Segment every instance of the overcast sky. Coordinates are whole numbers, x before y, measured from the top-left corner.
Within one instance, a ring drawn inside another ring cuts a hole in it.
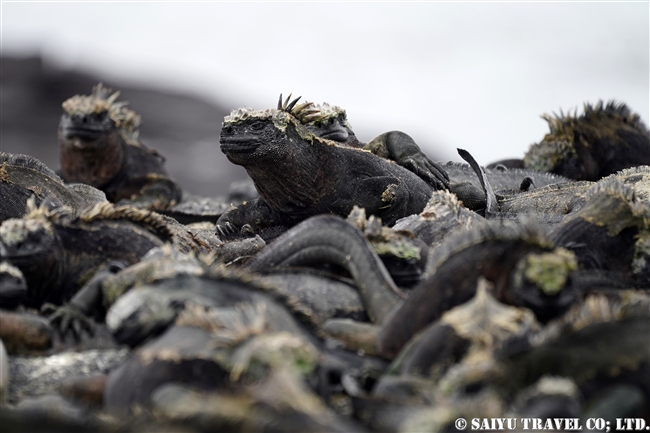
[[[52,3],[2,2],[2,49],[4,54],[40,54],[57,66],[88,70],[107,78],[190,92],[217,101],[230,108],[249,106],[259,109],[274,107],[278,94],[292,92],[314,102],[327,102],[344,107],[358,136],[366,142],[379,133],[395,129],[410,133],[427,152],[435,150],[442,159],[457,159],[455,147],[466,148],[483,164],[506,157],[521,157],[531,143],[541,140],[548,129],[540,114],[582,107],[583,102],[614,99],[625,102],[649,123],[649,3],[285,3]]]

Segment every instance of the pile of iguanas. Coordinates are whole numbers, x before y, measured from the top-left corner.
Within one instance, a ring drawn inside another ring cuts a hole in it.
[[[397,130],[361,143],[340,107],[280,97],[276,109],[238,108],[224,119],[219,146],[230,161],[245,168],[252,184],[237,185],[229,197],[198,197],[182,190],[165,168],[163,157],[139,141],[140,117],[101,83],[87,96],[77,95],[64,102],[58,137],[61,169],[56,173],[31,156],[0,153],[0,361],[0,424],[26,432],[45,422],[55,430],[94,431],[452,431],[456,419],[515,417],[603,419],[650,417],[650,132],[637,115],[620,103],[586,105],[583,114],[546,116],[550,132],[519,160],[505,160],[482,168],[467,151],[458,149],[466,164],[430,160],[410,136]]]

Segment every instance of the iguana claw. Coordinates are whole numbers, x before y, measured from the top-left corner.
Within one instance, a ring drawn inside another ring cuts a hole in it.
[[[84,332],[90,336],[94,336],[96,323],[73,305],[56,306],[47,302],[41,309],[41,313],[44,314],[51,324],[59,333],[62,337],[70,333],[76,341],[82,340]]]

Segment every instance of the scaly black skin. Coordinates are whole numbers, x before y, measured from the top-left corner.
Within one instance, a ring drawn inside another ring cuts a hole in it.
[[[401,166],[416,174],[437,190],[450,189],[450,178],[444,166],[432,160],[423,153],[412,137],[405,133],[400,131],[390,131],[379,135],[363,146],[363,149],[368,150],[378,155],[394,161]]]
[[[436,191],[430,201],[421,214],[408,216],[400,220],[393,226],[393,230],[400,231],[407,230],[430,247],[430,251],[436,249],[450,235],[455,232],[466,230],[471,227],[484,222],[484,218],[465,207],[461,201],[453,193],[446,191]]]
[[[89,222],[71,221],[64,218],[47,220],[45,215],[34,216],[30,214],[24,219],[12,219],[4,222],[0,227],[0,259],[13,265],[24,274],[27,285],[26,293],[21,302],[27,307],[40,308],[62,335],[72,330],[74,336],[80,338],[83,330],[93,334],[95,325],[84,313],[95,314],[101,309],[99,288],[102,280],[128,266],[137,262],[152,248],[163,245],[171,237],[160,232],[156,234],[129,221],[103,220]]]
[[[648,216],[650,216],[650,167],[637,167],[620,172],[599,181],[587,191],[586,204],[552,232],[551,237],[556,245],[571,250],[575,253],[581,268],[595,272],[602,272],[616,279],[641,288],[650,288],[650,229],[648,225]]]
[[[380,323],[404,295],[395,285],[384,265],[363,235],[349,223],[339,217],[331,215],[319,215],[308,219],[288,231],[268,246],[257,256],[244,267],[253,272],[274,268],[327,263],[338,265],[347,270],[353,278],[360,292],[370,319],[376,323]]]
[[[540,327],[531,311],[525,308],[509,306],[497,301],[490,292],[490,286],[483,280],[479,280],[476,295],[473,299],[446,312],[444,316],[418,333],[400,353],[399,358],[393,364],[391,370],[402,375],[413,375],[430,376],[436,382],[450,366],[462,362],[467,353],[482,352],[487,359],[493,350],[509,337],[521,335]]]
[[[425,279],[411,291],[409,298],[384,321],[379,338],[379,350],[382,355],[392,359],[416,333],[441,317],[444,312],[471,299],[475,295],[478,278],[483,277],[494,285],[494,295],[500,302],[511,305],[528,307],[533,310],[539,320],[545,321],[562,313],[577,299],[578,294],[569,277],[565,281],[565,285],[557,294],[550,296],[542,292],[534,283],[522,278],[519,283],[515,282],[517,274],[521,275],[517,268],[529,254],[539,254],[552,251],[549,244],[544,246],[538,241],[520,234],[518,230],[486,226],[451,238],[439,248],[440,259],[432,258],[432,263],[442,260],[435,268],[429,278]],[[479,240],[471,241],[466,240],[484,231]]]
[[[497,204],[484,173],[469,154],[465,153],[464,157],[471,163],[483,185],[487,203],[492,203],[486,210],[486,217],[497,219],[514,219],[521,215],[533,216],[547,228],[555,245],[574,251],[581,269],[595,271],[601,274],[601,280],[608,279],[624,285],[636,285],[643,288],[650,288],[650,234],[647,221],[650,214],[650,168],[646,166],[627,169],[602,179],[596,183],[585,181],[553,185],[537,190],[516,195]]]
[[[529,192],[550,185],[567,183],[572,180],[562,176],[527,169],[483,168],[487,181],[499,200],[515,197],[519,194]],[[443,166],[450,178],[450,189],[463,203],[468,208],[477,211],[486,209],[486,200],[485,191],[475,171],[470,165],[453,162],[449,162]]]
[[[424,208],[433,190],[430,186],[412,172],[372,154],[322,139],[312,134],[293,115],[281,110],[269,110],[241,116],[227,117],[221,132],[221,149],[231,162],[244,166],[260,194],[260,199],[243,204],[226,213],[218,220],[217,225],[222,231],[231,232],[246,225],[257,231],[263,228],[281,225],[292,226],[311,216],[326,213],[346,217],[355,205],[365,208],[367,213],[380,217],[385,224],[390,226],[399,218],[419,212]]]
[[[586,104],[583,115],[560,115],[555,117],[543,116],[549,124],[550,131],[539,144],[532,144],[524,158],[524,163],[527,168],[543,171],[547,171],[574,179],[595,181],[601,178],[627,168],[650,164],[650,133],[638,115],[632,112],[625,104],[612,101],[605,104],[601,101],[594,106]]]
[[[95,322],[102,322],[107,310],[117,299],[134,286],[148,279],[157,279],[159,274],[164,274],[167,279],[173,274],[180,276],[187,274],[196,275],[199,265],[193,255],[185,255],[189,252],[206,255],[210,253],[217,263],[230,263],[254,254],[264,246],[264,242],[258,237],[245,239],[241,241],[222,244],[210,251],[204,250],[195,243],[201,239],[195,239],[194,245],[188,243],[187,233],[177,229],[182,225],[175,223],[168,227],[172,233],[160,234],[161,239],[169,240],[171,234],[172,245],[165,245],[172,253],[167,253],[165,249],[156,248],[155,252],[150,250],[145,252],[146,260],[136,260],[137,266],[129,266],[134,262],[110,256],[91,274],[91,278],[83,284],[63,307],[55,308],[50,304],[47,309],[50,314],[48,318],[58,327],[61,333],[65,333],[69,330],[73,330],[73,337],[80,339],[83,331],[92,335],[95,329]]]
[[[110,221],[96,221],[89,224],[81,223],[58,224],[48,223],[30,225],[26,220],[8,220],[0,226],[2,260],[6,261],[19,269],[25,277],[28,289],[25,305],[36,309],[46,302],[59,305],[70,299],[75,292],[109,261],[117,261],[127,264],[134,264],[149,250],[164,243],[161,239],[146,230],[128,222]],[[16,240],[15,233],[19,230],[23,230],[25,234]],[[19,225],[25,229],[18,229]]]
[[[227,372],[218,363],[189,355],[192,351],[211,350],[215,346],[206,345],[206,339],[210,339],[210,334],[200,327],[174,326],[174,320],[185,304],[200,305],[205,308],[211,307],[232,308],[237,304],[242,305],[248,304],[265,297],[246,290],[245,285],[226,281],[216,282],[204,279],[181,277],[181,282],[171,278],[154,283],[161,301],[155,308],[161,311],[154,315],[140,314],[142,310],[148,311],[137,304],[146,304],[138,292],[130,292],[127,296],[132,298],[128,306],[114,305],[109,314],[116,318],[108,317],[109,326],[119,342],[135,347],[148,337],[149,339],[141,350],[151,347],[165,347],[168,352],[178,354],[174,361],[154,359],[150,362],[142,363],[135,357],[112,372],[108,382],[105,394],[105,405],[110,411],[127,410],[134,403],[148,403],[149,396],[153,390],[163,382],[174,380],[190,383],[193,379],[197,385],[203,380],[202,386],[228,385]],[[288,313],[284,312],[290,322],[293,318]],[[179,284],[183,285],[184,290],[176,290]],[[133,377],[139,377],[136,385]]]
[[[359,142],[352,130],[342,125],[340,121],[334,120],[324,125],[307,125],[308,129],[319,137],[342,143],[352,147],[367,150],[383,158],[393,161],[417,175],[437,190],[449,189],[449,178],[442,165],[432,160],[423,153],[412,137],[402,131],[390,131],[379,135],[367,143]]]
[[[224,363],[224,356],[233,356],[237,346],[252,338],[279,333],[296,336],[319,352],[318,363],[321,376],[313,378],[319,390],[327,394],[331,379],[328,372],[334,369],[338,378],[344,371],[350,375],[356,368],[376,372],[385,368],[385,362],[329,349],[298,322],[286,308],[251,284],[237,278],[214,275],[199,278],[187,276],[170,277],[129,292],[111,308],[107,316],[107,324],[118,340],[131,346],[139,346],[132,360],[111,372],[105,395],[105,405],[110,410],[128,409],[132,403],[148,404],[149,393],[165,382],[195,383],[204,388],[215,386],[237,387],[239,382],[224,374],[223,367],[237,363]],[[229,333],[228,326],[243,333],[242,338],[229,344],[219,344],[217,336]],[[206,325],[219,317],[223,318],[220,326],[215,326],[211,332]],[[262,329],[254,330],[255,317],[261,318]],[[141,357],[146,351],[151,355],[150,362]],[[213,319],[199,316],[201,312],[210,314]],[[254,327],[248,336],[244,331],[250,326]],[[228,317],[232,317],[227,326],[222,326]],[[248,311],[248,321],[243,314],[244,310]],[[264,351],[278,350],[269,346]],[[206,381],[206,374],[213,379]]]
[[[338,116],[321,119],[317,121],[303,122],[306,128],[315,135],[321,138],[334,141],[352,147],[369,151],[381,157],[395,162],[399,165],[414,173],[437,190],[449,189],[449,178],[445,170],[442,166],[425,155],[410,136],[400,131],[392,131],[381,134],[367,143],[360,142],[347,121],[345,112],[341,112]],[[311,116],[319,116],[319,111],[313,108]],[[279,110],[283,105],[279,103]],[[256,191],[254,198],[258,197]]]
[[[480,167],[470,153],[462,149],[458,149],[459,155],[468,162],[475,174],[482,191],[470,184],[471,188],[463,190],[471,196],[470,204],[479,205],[483,208],[482,213],[486,218],[507,221],[521,221],[522,217],[534,218],[540,227],[549,232],[569,216],[580,210],[585,203],[586,193],[595,183],[586,181],[570,181],[562,177],[546,173],[535,173],[528,170],[515,170],[520,174],[527,173],[543,181],[551,181],[556,178],[561,181],[530,190],[524,190],[524,187],[531,187],[536,183],[531,176],[526,176],[522,183],[520,191],[502,191],[497,195],[491,184],[490,178],[499,186],[504,186],[504,181],[508,183],[508,176],[493,176],[500,171],[507,174],[509,170],[488,170]]]
[[[650,298],[642,291],[627,291],[613,299],[603,295],[590,295],[578,306],[540,330],[515,337],[508,341],[495,352],[496,358],[504,363],[510,376],[525,386],[544,377],[564,377],[573,379],[580,389],[584,398],[593,400],[593,396],[602,396],[612,384],[631,386],[645,394],[646,403],[650,393],[650,386],[648,364],[650,357]],[[615,410],[617,405],[607,407]]]
[[[429,159],[410,136],[400,131],[392,131],[381,134],[367,143],[360,142],[347,121],[346,112],[336,107],[328,109],[324,114],[307,103],[305,109],[301,110],[304,125],[317,136],[342,143],[352,147],[363,148],[383,158],[392,160],[416,174],[437,190],[448,189],[455,193],[467,207],[473,210],[485,209],[485,199],[481,185],[477,181],[472,168],[465,164],[450,162],[443,165]],[[509,195],[552,184],[569,182],[568,178],[524,168],[523,160],[512,160],[500,165],[496,163],[485,169],[486,176],[495,191],[507,191]],[[278,103],[278,108],[283,108],[282,103]],[[289,103],[287,98],[284,107]]]
[[[164,167],[164,159],[156,151],[149,149],[140,143],[127,143],[106,109],[100,112],[86,113],[76,112],[71,114],[66,112],[62,115],[58,130],[58,138],[61,168],[61,176],[66,183],[78,182],[88,184],[104,191],[110,202],[127,201],[138,207],[154,209],[164,209],[180,201],[182,196],[182,190],[172,179]]]
[[[381,134],[367,143],[359,141],[347,120],[347,113],[339,107],[334,107],[324,104],[322,108],[311,103],[305,103],[297,107],[298,115],[309,131],[322,138],[369,151],[383,158],[391,160],[419,176],[436,190],[449,189],[449,177],[441,165],[426,156],[415,142],[412,137],[400,131],[392,131]],[[295,106],[300,97],[290,102],[291,94],[283,103],[281,94],[277,108],[291,111],[291,107]]]
[[[0,308],[5,309],[13,309],[22,303],[27,296],[27,284],[25,279],[20,270],[6,262],[2,261],[0,264]],[[0,251],[0,255],[5,256],[4,252]],[[4,248],[0,243],[0,249]]]

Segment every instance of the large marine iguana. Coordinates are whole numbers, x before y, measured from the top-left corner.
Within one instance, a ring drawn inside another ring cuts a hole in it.
[[[626,168],[650,164],[650,133],[647,127],[641,120],[639,115],[633,112],[624,104],[611,101],[605,104],[601,101],[595,105],[585,104],[583,114],[565,115],[561,113],[555,116],[546,115],[542,116],[548,123],[550,131],[541,142],[531,145],[523,160],[526,167],[531,169],[550,172],[578,180],[596,180]]]
[[[139,207],[154,209],[164,209],[180,201],[182,193],[181,189],[170,177],[163,165],[165,159],[155,151],[144,146],[138,141],[140,117],[133,111],[126,108],[126,102],[116,102],[119,92],[112,93],[100,84],[94,87],[91,95],[85,96],[77,95],[67,100],[62,104],[64,111],[59,126],[58,135],[61,169],[61,176],[65,182],[78,182],[88,184],[104,191],[110,202],[127,201]]]
[[[393,161],[417,175],[438,190],[446,189],[450,190],[463,201],[464,205],[473,210],[479,210],[485,208],[485,201],[480,183],[478,182],[473,168],[466,164],[451,162],[444,164],[433,161],[423,153],[412,137],[402,131],[390,131],[379,135],[367,143],[360,142],[347,119],[347,113],[343,108],[325,103],[317,105],[307,101],[300,108],[296,116],[311,132],[320,137],[369,151],[383,158]],[[522,161],[520,167],[507,168],[503,165],[484,169],[488,180],[496,193],[509,196],[549,185],[570,182],[568,178],[554,174],[524,168]],[[288,97],[283,103],[281,94],[278,109],[287,108],[290,103]]]
[[[360,142],[348,121],[346,111],[341,107],[325,103],[316,105],[310,102],[304,102],[297,111],[296,117],[313,133],[319,137],[345,144],[352,147],[367,150],[381,157],[395,162],[401,166],[416,174],[437,190],[444,189],[449,189],[449,177],[444,168],[438,163],[432,160],[423,153],[412,137],[402,131],[391,131],[380,134],[367,143]],[[290,104],[294,104],[301,98],[297,98],[294,102],[289,102],[291,95],[283,102],[281,94],[278,103],[278,109],[286,109]]]
[[[390,226],[399,218],[419,212],[424,208],[434,188],[416,175],[400,166],[368,152],[319,137],[308,130],[297,117],[307,106],[290,103],[286,108],[257,111],[247,108],[235,110],[225,118],[220,138],[221,148],[231,162],[244,166],[260,194],[260,199],[249,202],[229,211],[218,220],[217,225],[221,232],[231,233],[247,225],[255,231],[276,225],[292,226],[312,215],[327,213],[346,217],[355,205],[365,208],[367,213],[381,218],[384,223]]]

